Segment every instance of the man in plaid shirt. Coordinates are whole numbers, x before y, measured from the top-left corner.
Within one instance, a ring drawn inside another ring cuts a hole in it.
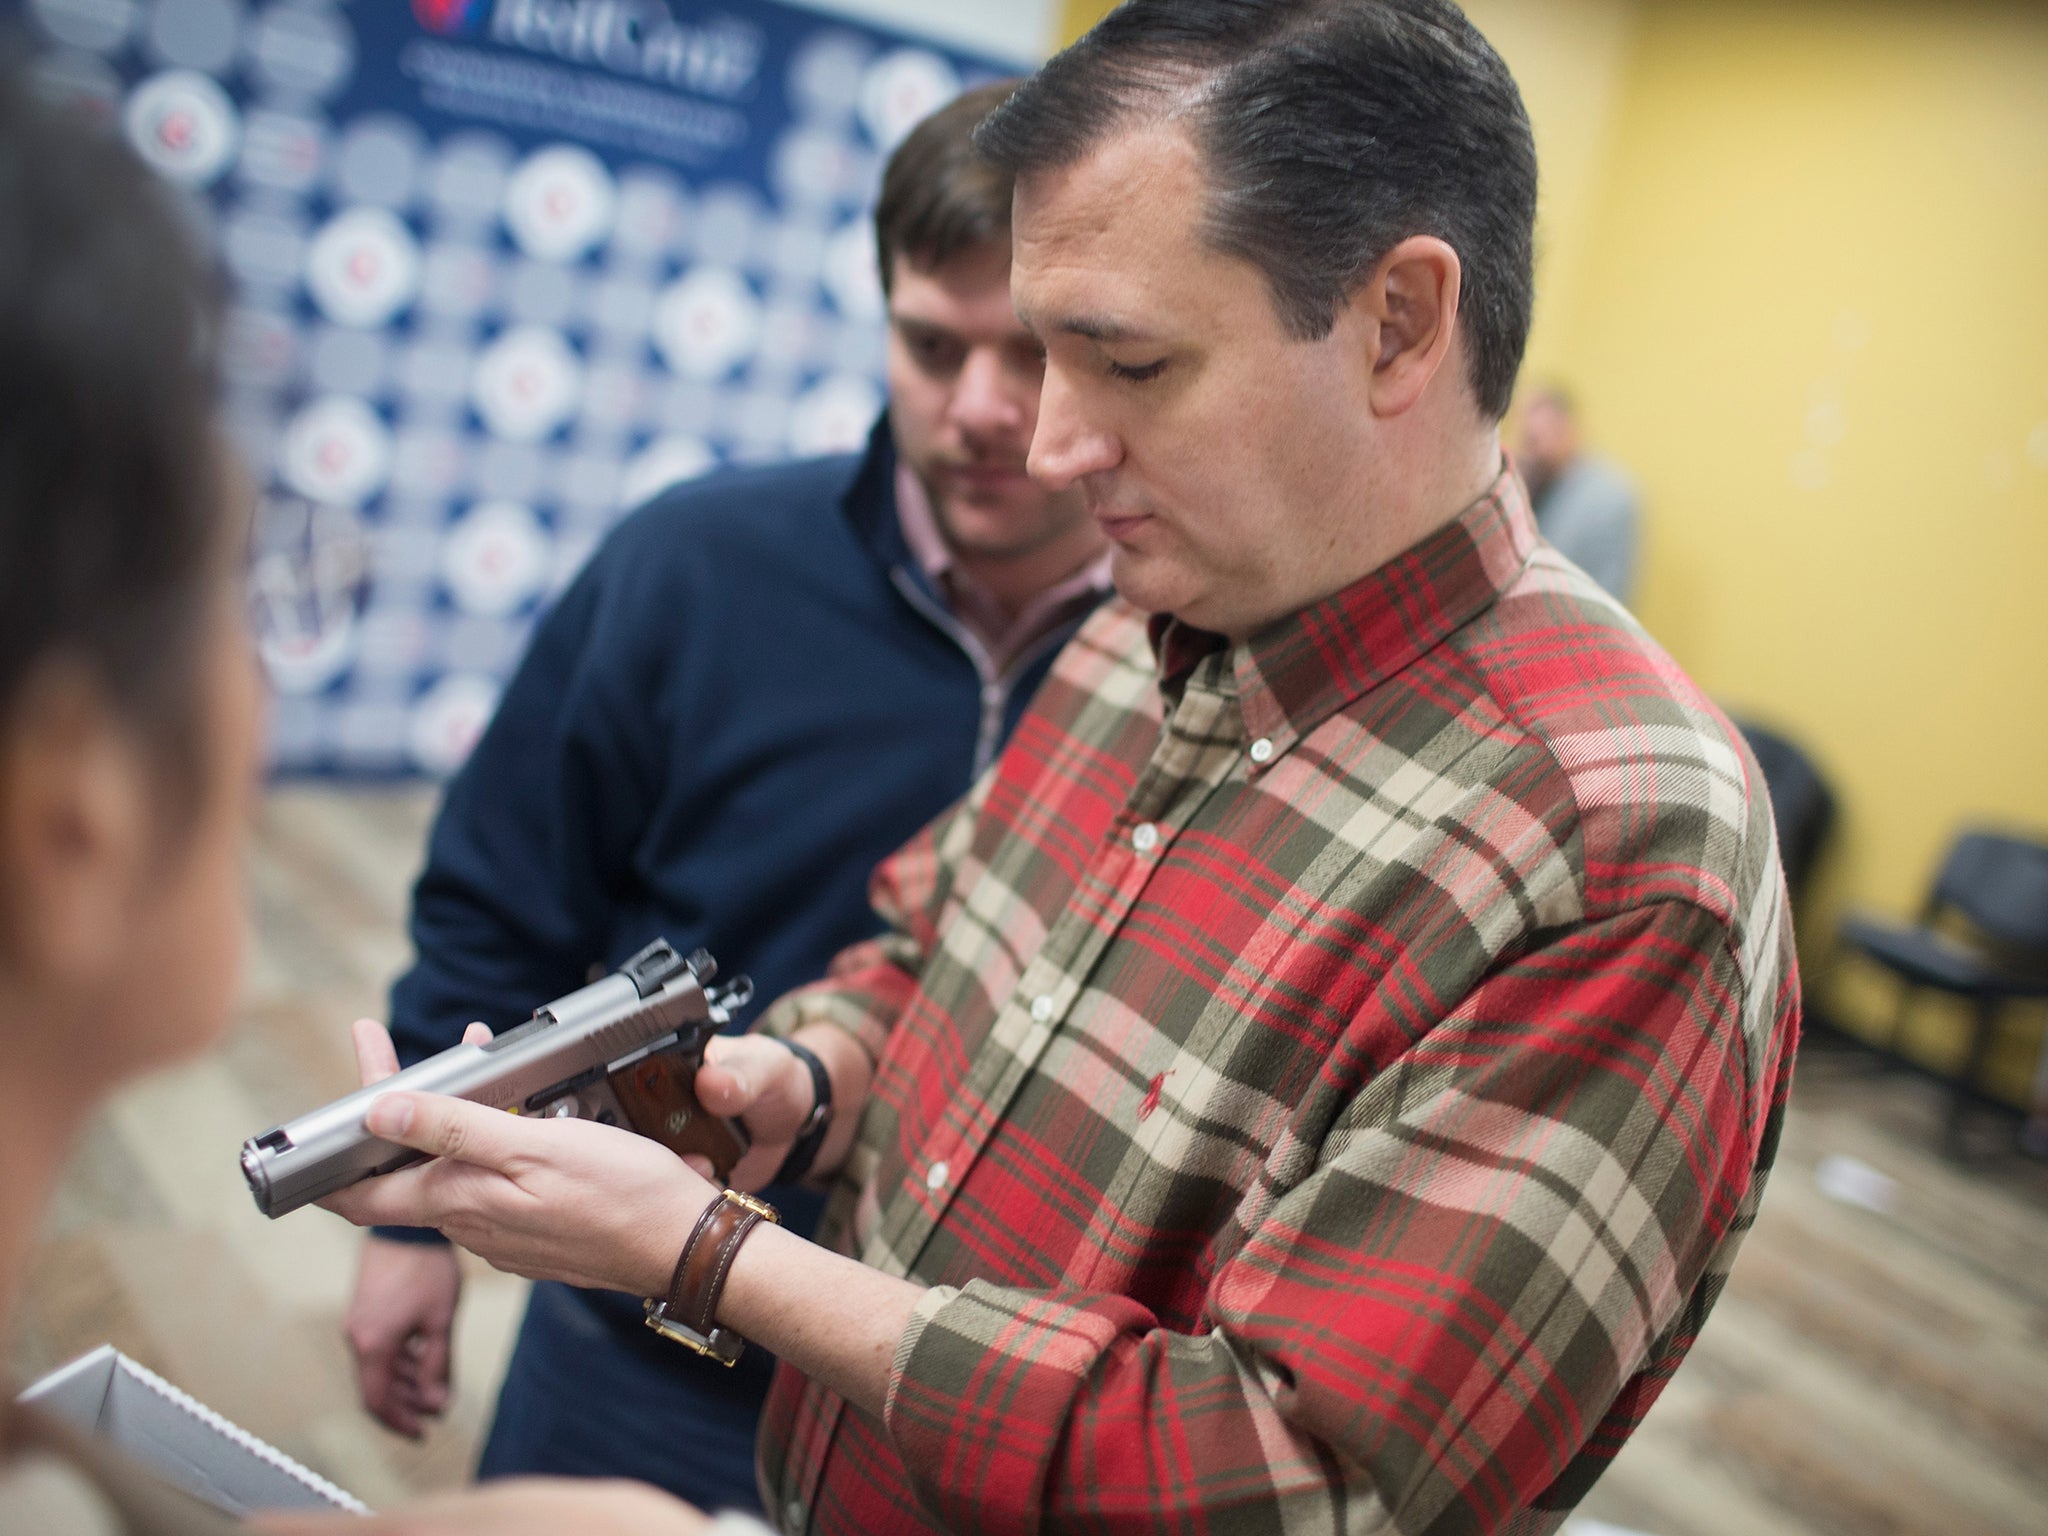
[[[759,1182],[812,1121],[816,1083],[781,1036],[820,1058],[836,1113],[814,1167],[838,1178],[819,1247],[762,1226],[729,1254],[716,1320],[784,1358],[763,1428],[761,1472],[770,1515],[795,1532],[1104,1530],[1523,1532],[1554,1531],[1637,1424],[1694,1339],[1755,1212],[1785,1102],[1799,1007],[1789,925],[1762,780],[1730,726],[1613,600],[1543,543],[1497,437],[1528,329],[1535,165],[1526,118],[1506,67],[1447,0],[1133,0],[1019,91],[980,131],[982,150],[1018,174],[1012,294],[1048,355],[1033,474],[1080,488],[1114,543],[1118,601],[1081,630],[996,766],[964,803],[882,867],[873,890],[889,926],[698,1075],[706,1104],[746,1118],[757,1145],[734,1182]],[[715,1191],[656,1146],[590,1125],[516,1123],[471,1106],[392,1095],[371,1126],[448,1159],[337,1199],[357,1219],[428,1221],[506,1267],[657,1295]]]

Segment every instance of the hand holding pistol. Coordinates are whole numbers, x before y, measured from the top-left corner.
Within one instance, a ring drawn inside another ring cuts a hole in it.
[[[704,1155],[722,1182],[749,1144],[744,1127],[704,1111],[692,1087],[708,1042],[752,996],[744,976],[723,987],[712,987],[716,963],[701,949],[686,960],[666,941],[656,940],[610,975],[537,1009],[530,1020],[483,1045],[461,1044],[243,1143],[240,1166],[261,1211],[274,1218],[360,1181],[422,1160],[423,1154],[370,1135],[363,1122],[371,1101],[393,1089],[444,1094],[522,1114],[577,1117],[625,1127],[683,1154]]]

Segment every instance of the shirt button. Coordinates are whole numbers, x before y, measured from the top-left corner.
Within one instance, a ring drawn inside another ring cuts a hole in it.
[[[1035,1022],[1044,1023],[1052,1017],[1054,1010],[1054,1003],[1050,996],[1042,995],[1035,998],[1030,1005],[1030,1016]]]
[[[1133,846],[1138,853],[1147,854],[1155,849],[1159,841],[1159,830],[1155,823],[1146,822],[1137,826],[1132,835]]]
[[[804,1527],[804,1510],[801,1501],[793,1498],[787,1503],[785,1511],[785,1529],[793,1535],[801,1533]]]
[[[950,1171],[948,1163],[942,1160],[932,1165],[927,1174],[926,1181],[928,1191],[935,1194],[944,1187],[949,1177]]]
[[[1265,764],[1273,758],[1275,751],[1274,743],[1268,738],[1261,737],[1250,745],[1249,754],[1254,763]]]

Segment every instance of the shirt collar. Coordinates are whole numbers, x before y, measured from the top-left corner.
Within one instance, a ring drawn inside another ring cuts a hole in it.
[[[1108,551],[1036,595],[1014,616],[1005,615],[1001,606],[960,567],[944,537],[927,489],[912,468],[899,460],[895,472],[896,503],[903,539],[928,584],[983,648],[988,665],[997,676],[1006,674],[1015,660],[1069,621],[1075,609],[1098,600],[1112,589]]]
[[[898,515],[905,541],[914,560],[935,590],[943,590],[943,581],[954,570],[954,558],[940,531],[935,512],[922,481],[912,468],[899,460],[895,467],[895,491]]]
[[[1340,708],[1398,674],[1489,607],[1521,574],[1537,540],[1526,491],[1509,465],[1485,492],[1455,519],[1354,584],[1272,624],[1230,652],[1247,739],[1269,739],[1277,757]],[[1170,615],[1154,615],[1149,630],[1164,689],[1176,696],[1191,669],[1205,656],[1228,644],[1223,638],[1180,623]]]

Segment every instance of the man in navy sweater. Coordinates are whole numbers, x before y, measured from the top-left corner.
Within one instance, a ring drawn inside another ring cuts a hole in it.
[[[889,308],[889,410],[862,456],[719,475],[667,493],[624,520],[548,615],[471,760],[449,786],[413,901],[416,964],[392,989],[392,1031],[406,1063],[453,1045],[470,1019],[501,1028],[663,935],[686,953],[702,945],[771,1000],[820,975],[835,952],[875,931],[865,889],[870,868],[961,794],[991,761],[1064,641],[1109,587],[1103,537],[1076,495],[1046,495],[1025,476],[1043,365],[1008,296],[1010,180],[973,157],[968,135],[1010,88],[974,91],[920,125],[890,160],[875,221]],[[536,1285],[478,1472],[638,1477],[709,1508],[755,1506],[752,1438],[773,1363],[759,1350],[728,1371],[649,1332],[636,1298]],[[384,1228],[367,1244],[346,1326],[367,1407],[390,1428],[415,1437],[449,1399],[449,1340],[460,1284],[454,1251],[435,1233]],[[772,1191],[786,1221],[808,1232],[819,1198],[799,1189]]]

